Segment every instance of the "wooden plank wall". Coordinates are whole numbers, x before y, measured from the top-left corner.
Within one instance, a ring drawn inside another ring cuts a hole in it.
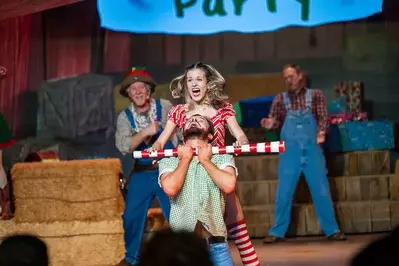
[[[66,6],[44,12],[44,31],[45,65],[46,79],[62,78],[70,76],[88,73],[92,72],[93,68],[92,63],[92,51],[95,51],[96,46],[95,42],[99,29],[98,17],[96,11],[95,1],[85,1],[80,3]]]
[[[236,64],[240,62],[260,62],[276,60],[287,60],[309,58],[334,57],[343,55],[344,44],[343,40],[345,32],[359,32],[367,24],[361,23],[352,23],[346,24],[340,23],[321,26],[313,29],[309,28],[287,28],[274,32],[255,34],[224,33],[206,36],[162,35],[143,35],[106,31],[105,38],[104,65],[103,69],[105,73],[111,73],[126,70],[131,66],[138,65],[145,65],[153,68],[161,79],[166,76],[160,73],[162,68],[182,71],[184,66],[199,61],[214,64],[229,74],[235,73]],[[126,59],[130,57],[130,62]]]

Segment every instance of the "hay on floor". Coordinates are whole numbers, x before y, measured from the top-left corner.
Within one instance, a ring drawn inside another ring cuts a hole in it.
[[[119,185],[119,180],[121,169],[120,161],[117,159],[98,159],[94,160],[65,161],[46,163],[21,163],[14,165],[11,171],[13,183],[16,209],[15,214],[15,218],[17,222],[38,222],[111,219],[118,217],[122,214],[124,206],[124,202]]]
[[[84,222],[80,221],[70,222],[36,223],[17,223],[13,220],[5,221],[0,221],[0,237],[3,238],[9,235],[26,233],[36,235],[46,242],[48,246],[51,266],[95,266],[116,265],[124,256],[124,251],[123,228],[121,218],[108,221]]]

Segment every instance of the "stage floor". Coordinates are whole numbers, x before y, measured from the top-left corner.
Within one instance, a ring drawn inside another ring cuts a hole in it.
[[[351,258],[353,256],[363,247],[372,241],[384,236],[384,234],[370,234],[368,235],[349,235],[347,241],[337,242],[328,241],[321,237],[292,238],[287,241],[271,245],[263,245],[261,239],[254,239],[253,242],[262,266],[348,266]],[[233,243],[230,243],[230,248],[234,259],[235,265],[242,265],[237,251]]]

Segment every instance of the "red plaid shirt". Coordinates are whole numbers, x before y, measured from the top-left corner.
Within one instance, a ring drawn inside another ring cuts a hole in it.
[[[322,131],[327,132],[329,124],[327,110],[323,93],[319,90],[315,89],[312,89],[312,112],[316,119],[318,124],[318,132]],[[278,129],[283,125],[286,115],[287,111],[284,104],[283,97],[283,93],[279,93],[275,98],[272,104],[270,112],[270,116],[275,119],[275,124],[273,125],[273,129]],[[288,92],[289,97],[291,104],[293,110],[297,110],[306,109],[306,89],[304,88],[296,92]]]

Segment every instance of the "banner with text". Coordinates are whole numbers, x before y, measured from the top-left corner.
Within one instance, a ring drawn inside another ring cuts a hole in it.
[[[211,34],[229,31],[249,33],[273,31],[287,26],[315,26],[328,23],[356,20],[367,17],[382,11],[383,0],[249,0],[112,0],[98,0],[98,10],[101,21],[101,26],[111,30],[138,33],[192,34]]]

